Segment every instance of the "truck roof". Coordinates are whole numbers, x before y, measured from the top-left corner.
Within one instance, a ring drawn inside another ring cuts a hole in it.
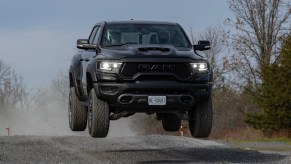
[[[177,23],[164,21],[157,21],[141,20],[126,20],[122,21],[105,21],[103,22],[102,23],[108,24],[156,24],[171,25],[177,25]],[[101,22],[100,21],[100,23],[96,23],[99,24],[101,23]]]

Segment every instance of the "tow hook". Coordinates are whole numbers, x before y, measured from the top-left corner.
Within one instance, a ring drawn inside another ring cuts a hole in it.
[[[130,113],[129,112],[123,111],[124,112],[117,113],[110,115],[110,120],[117,120],[126,115]]]

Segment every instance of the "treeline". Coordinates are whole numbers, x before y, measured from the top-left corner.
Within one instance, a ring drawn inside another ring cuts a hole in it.
[[[22,76],[16,73],[16,72],[12,66],[6,63],[0,59],[0,114],[3,118],[8,113],[12,113],[18,111],[31,111],[35,110],[42,109],[48,104],[53,101],[57,101],[64,104],[66,106],[68,92],[67,85],[67,78],[65,78],[65,75],[61,75],[53,81],[51,87],[45,88],[28,88],[26,87]]]

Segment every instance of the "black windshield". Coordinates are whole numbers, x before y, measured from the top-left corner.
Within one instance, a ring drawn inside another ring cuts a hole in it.
[[[102,40],[102,46],[111,46],[129,44],[159,44],[172,45],[176,47],[190,47],[189,41],[182,30],[178,25],[172,25],[152,24],[113,24],[111,25],[107,25],[103,33]]]

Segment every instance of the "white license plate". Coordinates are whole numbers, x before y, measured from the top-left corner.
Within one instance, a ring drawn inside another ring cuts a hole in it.
[[[151,105],[166,105],[166,96],[148,96],[148,104]]]

